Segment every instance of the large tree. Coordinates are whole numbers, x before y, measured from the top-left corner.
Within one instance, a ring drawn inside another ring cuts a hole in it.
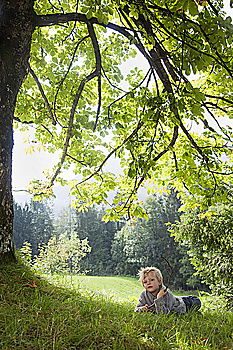
[[[35,126],[34,137],[52,152],[60,148],[60,159],[56,167],[50,173],[46,184],[35,182],[33,188],[41,194],[49,195],[54,182],[61,179],[61,171],[74,163],[74,172],[83,176],[83,183],[72,182],[72,194],[76,195],[78,204],[81,208],[106,201],[108,191],[117,187],[119,190],[109,214],[110,219],[122,215],[130,209],[132,214],[141,215],[136,198],[137,189],[145,182],[152,179],[162,186],[168,184],[187,194],[192,194],[188,200],[205,205],[227,197],[231,191],[230,182],[232,177],[231,164],[232,131],[220,122],[220,117],[230,116],[232,109],[232,20],[222,12],[222,1],[178,0],[134,0],[129,2],[122,0],[69,0],[2,0],[0,6],[0,179],[0,258],[13,258],[12,235],[12,225],[13,219],[11,178],[13,136],[13,121]],[[146,73],[135,67],[125,77],[120,73],[119,65],[133,55],[135,50],[140,54],[140,60],[147,61],[148,69]],[[119,178],[105,169],[106,162],[114,155],[121,158],[121,165],[124,169],[124,175]],[[204,132],[201,137],[190,129],[192,124],[202,126]],[[113,136],[111,141],[105,139],[105,143],[101,140],[110,130]],[[198,79],[192,80],[191,72],[196,74]]]

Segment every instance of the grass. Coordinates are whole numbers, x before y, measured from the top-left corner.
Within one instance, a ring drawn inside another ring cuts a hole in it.
[[[143,289],[139,281],[135,278],[126,277],[106,276],[93,276],[79,275],[75,276],[67,275],[51,275],[49,278],[54,284],[59,285],[65,285],[69,288],[77,289],[83,292],[87,291],[91,291],[97,294],[105,295],[106,298],[120,302],[132,302],[135,304],[137,304],[139,296]],[[177,296],[182,295],[190,295],[190,292],[178,291],[175,293]],[[195,291],[191,293],[197,294],[197,292]]]
[[[210,299],[200,314],[172,315],[139,314],[133,312],[134,305],[142,288],[135,279],[130,278],[75,276],[53,276],[45,277],[37,276],[23,265],[19,264],[0,265],[0,350],[18,349],[23,350],[41,350],[110,349],[116,350],[127,349],[141,349],[182,350],[195,349],[228,350],[233,349],[232,335],[233,313],[220,308],[211,308]],[[36,281],[36,287],[22,286],[32,280]]]

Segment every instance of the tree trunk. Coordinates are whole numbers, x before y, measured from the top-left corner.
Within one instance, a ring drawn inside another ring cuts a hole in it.
[[[31,39],[34,28],[33,24],[35,16],[33,9],[34,0],[1,0],[0,9],[0,261],[7,260],[15,260],[12,238],[13,228],[13,207],[12,184],[12,160],[13,138],[13,119],[17,95],[21,85],[27,73],[27,64],[30,53],[30,47]]]

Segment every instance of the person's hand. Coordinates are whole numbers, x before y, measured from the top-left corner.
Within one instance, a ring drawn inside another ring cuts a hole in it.
[[[157,295],[157,299],[158,299],[166,295],[167,293],[167,289],[161,289]]]
[[[141,312],[145,312],[149,310],[148,309],[149,305],[148,304],[144,304],[146,305],[139,307],[139,311]]]

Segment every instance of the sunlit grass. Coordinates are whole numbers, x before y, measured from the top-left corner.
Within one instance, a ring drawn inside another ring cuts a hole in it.
[[[143,288],[138,279],[130,277],[104,276],[98,276],[76,275],[58,275],[44,275],[47,279],[58,285],[65,285],[69,288],[79,289],[81,291],[92,291],[98,294],[104,295],[108,298],[114,299],[121,302],[130,301],[137,303],[139,296],[143,289]],[[174,291],[174,295],[181,296],[193,294],[200,294],[196,291]]]
[[[114,299],[121,302],[126,301],[132,300],[134,302],[138,300],[139,295],[142,291],[142,287],[136,278],[124,277],[118,277],[108,276],[110,277],[102,276],[88,276],[80,275],[76,276],[64,275],[51,275],[49,276],[44,276],[56,284],[65,285],[69,288],[78,289],[83,292],[87,291],[91,292],[91,291],[97,294],[105,295],[107,299],[108,298]]]
[[[171,315],[138,314],[133,312],[134,305],[142,288],[136,279],[109,277],[65,276],[49,276],[45,279],[35,275],[20,264],[0,265],[0,350],[18,349],[23,350],[41,350],[108,349],[133,349],[153,349],[170,350],[174,349],[185,350],[192,349],[229,350],[233,348],[232,333],[233,314],[220,308],[215,302],[215,309],[209,309],[210,303],[204,307],[201,314]],[[21,286],[35,279],[37,287]]]

